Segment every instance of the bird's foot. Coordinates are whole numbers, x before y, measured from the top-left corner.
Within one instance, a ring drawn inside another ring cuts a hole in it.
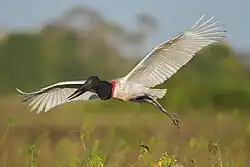
[[[176,127],[180,128],[181,121],[174,112],[173,114],[172,112],[172,120],[175,126],[178,126]]]

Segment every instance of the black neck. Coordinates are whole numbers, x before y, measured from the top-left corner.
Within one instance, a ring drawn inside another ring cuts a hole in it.
[[[100,99],[104,100],[108,100],[108,99],[112,98],[112,84],[108,83],[110,82],[105,81],[101,81],[100,85],[98,87],[94,88],[94,89],[100,98]]]

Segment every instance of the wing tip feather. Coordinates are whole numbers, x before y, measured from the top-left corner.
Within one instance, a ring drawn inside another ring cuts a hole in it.
[[[16,88],[16,91],[20,93],[21,94],[25,95],[29,93],[25,92],[24,92],[18,88]]]

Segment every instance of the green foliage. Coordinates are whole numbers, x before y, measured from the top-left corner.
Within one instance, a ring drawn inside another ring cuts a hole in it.
[[[29,165],[26,166],[29,167],[37,167],[37,152],[36,147],[34,144],[30,146],[29,150],[30,160]]]
[[[8,118],[7,121],[5,130],[3,134],[0,138],[0,149],[1,147],[8,135],[11,129],[12,128],[13,128],[15,124],[14,125],[14,121],[13,118]]]
[[[172,163],[171,167],[186,166],[200,166],[204,167],[211,166],[222,166],[226,167],[245,166],[249,163],[248,155],[250,154],[249,137],[249,112],[244,115],[240,114],[236,111],[232,113],[222,113],[216,114],[212,112],[208,114],[200,112],[191,112],[186,115],[180,114],[184,126],[179,129],[174,127],[168,117],[150,107],[146,106],[149,112],[144,112],[144,107],[129,107],[129,111],[121,104],[115,106],[116,112],[108,111],[114,108],[105,109],[105,112],[99,112],[103,106],[99,106],[93,112],[85,108],[86,104],[78,103],[55,109],[52,112],[44,113],[40,115],[28,111],[26,107],[21,103],[18,98],[0,99],[1,118],[0,119],[0,137],[5,136],[0,148],[0,164],[3,166],[48,166],[61,167],[65,166],[74,167],[91,167],[104,166],[116,167],[118,166],[125,167],[134,165],[134,167],[161,167],[170,165]],[[8,125],[13,125],[13,119],[16,126],[4,135]],[[26,145],[32,148],[28,154]],[[141,144],[141,148],[137,146]],[[82,127],[79,132],[79,127]]]

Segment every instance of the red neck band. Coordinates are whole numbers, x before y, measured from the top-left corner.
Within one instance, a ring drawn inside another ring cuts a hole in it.
[[[110,83],[112,84],[112,97],[113,97],[115,89],[116,83],[115,79],[114,81],[113,79]]]

